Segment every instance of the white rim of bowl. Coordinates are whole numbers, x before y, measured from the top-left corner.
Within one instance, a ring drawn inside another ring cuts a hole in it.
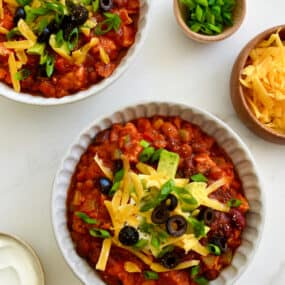
[[[64,168],[64,164],[68,159],[73,148],[79,143],[80,139],[94,127],[100,123],[104,122],[117,113],[135,109],[135,108],[146,107],[153,105],[158,106],[163,105],[169,107],[176,107],[191,111],[197,115],[201,115],[208,120],[213,122],[223,129],[227,131],[229,137],[234,139],[242,150],[250,163],[254,173],[258,190],[260,207],[259,214],[259,220],[258,231],[256,234],[250,255],[247,252],[246,261],[230,280],[227,280],[227,276],[221,276],[223,272],[230,268],[233,264],[234,258],[230,265],[222,270],[218,278],[210,282],[213,285],[228,284],[232,284],[237,280],[238,280],[251,263],[260,245],[261,240],[264,227],[266,211],[266,206],[262,184],[257,169],[255,161],[249,149],[239,136],[225,123],[219,118],[207,111],[195,106],[168,101],[149,101],[145,100],[137,104],[125,106],[106,115],[101,116],[95,120],[85,128],[80,133],[69,147],[60,164],[55,177],[53,185],[53,189],[51,199],[51,210],[53,230],[57,243],[57,245],[65,261],[75,276],[85,284],[88,285],[84,279],[84,275],[78,268],[74,268],[74,262],[71,261],[64,250],[65,247],[62,241],[60,240],[61,236],[57,230],[56,225],[60,225],[56,222],[57,214],[54,208],[54,203],[56,199],[57,186],[60,181],[58,181],[61,172]],[[91,268],[84,259],[78,256],[87,266]],[[201,130],[208,133],[200,127],[197,123],[193,122],[194,124],[198,125]],[[70,234],[65,224],[69,237],[71,239]],[[84,151],[86,150],[89,144],[85,147]],[[241,246],[240,246],[235,253],[235,257],[238,250]],[[77,256],[75,248],[73,249]],[[74,171],[78,162],[78,160],[75,166]],[[224,283],[220,282],[224,279]],[[67,194],[68,189],[66,189]]]
[[[151,15],[152,9],[151,11],[152,4],[151,0],[141,0],[141,8],[138,31],[137,32],[134,44],[129,48],[126,54],[122,59],[120,63],[116,68],[111,76],[99,82],[98,84],[92,85],[87,89],[76,93],[72,95],[65,96],[61,98],[46,98],[42,96],[33,95],[26,93],[17,93],[13,88],[9,86],[4,83],[0,82],[0,96],[10,99],[17,102],[33,105],[47,106],[51,106],[67,104],[82,100],[87,98],[100,92],[118,80],[120,76],[124,74],[127,69],[133,64],[134,60],[139,53],[146,39],[150,24]],[[142,12],[145,8],[145,10],[142,14]]]

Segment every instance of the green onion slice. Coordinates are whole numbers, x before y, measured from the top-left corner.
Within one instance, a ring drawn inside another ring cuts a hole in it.
[[[68,41],[67,42],[68,48],[70,51],[74,50],[74,48],[78,45],[79,35],[79,31],[77,27],[75,28],[71,31],[71,32],[68,37]]]
[[[55,60],[54,56],[50,55],[47,56],[46,67],[46,73],[49,78],[52,76],[54,70],[54,66]]]
[[[105,239],[111,237],[110,233],[106,230],[95,228],[93,228],[89,230],[90,235],[93,237],[101,238]]]
[[[200,268],[200,267],[201,266],[197,265],[191,268],[191,272],[190,273],[191,277],[194,277],[198,275]]]
[[[210,243],[209,245],[208,243],[208,248],[209,252],[217,256],[221,255],[221,250],[217,245]]]
[[[133,248],[136,250],[140,250],[144,248],[146,245],[147,247],[148,241],[149,240],[144,239],[140,239],[134,246],[133,244]]]
[[[199,173],[191,176],[191,180],[195,182],[206,182],[209,180],[201,173]]]
[[[158,273],[151,271],[144,271],[143,274],[144,274],[144,278],[148,280],[158,280],[159,278],[159,277]]]
[[[242,203],[242,201],[238,199],[230,199],[227,203],[228,206],[231,207],[235,208],[239,207]]]
[[[199,277],[197,277],[193,280],[199,285],[205,285],[209,284],[208,278],[207,280],[205,277],[201,276]]]
[[[140,146],[143,146],[141,147],[146,148],[150,146],[150,143],[149,142],[145,140],[141,140],[140,142]]]
[[[82,212],[76,212],[75,215],[81,219],[83,221],[88,224],[96,224],[99,222],[95,219],[91,218],[86,214]]]
[[[29,77],[31,73],[31,71],[27,69],[23,69],[19,70],[18,72],[16,72],[14,76],[16,80],[23,80]]]
[[[147,147],[140,153],[139,158],[139,160],[142,162],[147,162],[152,156],[155,152],[155,151],[154,147]]]

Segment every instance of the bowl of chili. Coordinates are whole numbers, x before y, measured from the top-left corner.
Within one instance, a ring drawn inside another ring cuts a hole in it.
[[[52,197],[52,219],[55,235],[63,256],[71,268],[84,284],[150,284],[201,284],[213,280],[213,284],[232,284],[245,269],[255,252],[261,236],[264,222],[264,206],[263,195],[253,159],[248,149],[238,136],[223,122],[209,113],[194,107],[171,103],[147,103],[124,109],[95,122],[83,132],[72,145],[62,162],[55,178]]]
[[[39,105],[58,105],[77,101],[99,92],[115,81],[125,71],[140,49],[144,41],[149,20],[150,0],[130,0],[126,1],[114,0],[87,0],[79,3],[71,0],[64,1],[50,0],[21,0],[12,2],[7,0],[0,4],[0,77],[1,95],[13,100],[25,103]]]

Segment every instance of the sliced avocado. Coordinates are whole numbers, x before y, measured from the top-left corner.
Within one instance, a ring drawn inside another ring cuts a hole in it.
[[[46,45],[44,44],[46,43],[36,43],[36,44],[27,50],[27,53],[31,55],[43,55],[45,50]]]
[[[170,178],[175,178],[179,162],[180,157],[179,156],[177,153],[166,151],[168,150],[162,150],[160,156],[160,158],[158,164],[157,173],[167,177]]]

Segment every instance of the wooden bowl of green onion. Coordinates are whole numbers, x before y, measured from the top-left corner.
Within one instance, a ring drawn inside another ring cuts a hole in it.
[[[174,0],[174,12],[177,22],[187,37],[202,43],[209,43],[222,40],[230,36],[239,29],[244,19],[246,12],[246,0]]]

